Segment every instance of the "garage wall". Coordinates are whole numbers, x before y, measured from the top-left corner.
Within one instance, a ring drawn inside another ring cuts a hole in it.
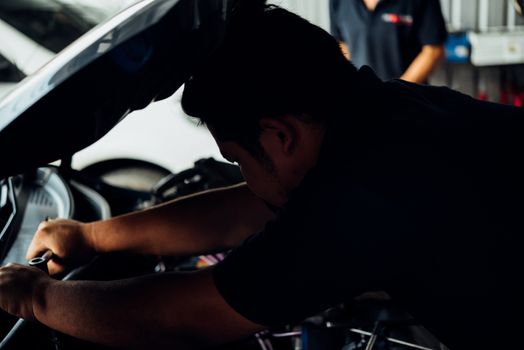
[[[275,4],[283,7],[306,18],[311,22],[329,31],[329,0],[270,0],[269,3]]]
[[[500,33],[500,40],[505,40],[505,35],[509,33],[522,33],[515,45],[512,49],[519,51],[524,55],[524,18],[517,16],[512,5],[512,0],[441,0],[442,9],[450,33],[457,34],[465,32],[482,33]],[[503,94],[510,88],[505,85],[513,84],[518,80],[517,85],[524,85],[524,70],[522,64],[503,64],[475,65],[469,63],[444,63],[433,75],[431,83],[435,85],[445,85],[473,96],[499,102],[504,99]],[[270,2],[284,7],[304,17],[325,29],[329,31],[329,0],[274,0]]]
[[[524,18],[516,16],[512,4],[512,0],[441,0],[442,10],[450,31],[471,30],[481,31],[488,30],[510,28],[517,26],[524,26]],[[313,23],[327,30],[329,29],[329,0],[270,0],[269,3],[277,4],[306,18]]]

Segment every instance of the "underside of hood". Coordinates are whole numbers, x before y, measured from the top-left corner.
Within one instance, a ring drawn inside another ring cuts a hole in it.
[[[27,78],[10,94],[0,101],[0,146],[1,154],[0,178],[20,173],[37,166],[61,159],[65,159],[101,138],[131,111],[143,108],[153,101],[165,98],[173,94],[190,76],[194,68],[218,46],[223,36],[228,16],[237,0],[147,0],[138,3],[91,30],[59,54],[48,64],[37,73]]]

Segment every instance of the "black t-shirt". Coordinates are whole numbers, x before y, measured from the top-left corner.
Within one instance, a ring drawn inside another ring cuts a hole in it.
[[[369,11],[362,0],[330,0],[331,34],[340,41],[344,42],[348,45],[351,55],[351,61],[358,67],[365,65],[370,65],[381,79],[387,80],[401,77],[424,45],[438,45],[443,44],[447,37],[447,33],[440,5],[440,0],[381,0],[374,11]]]
[[[521,277],[524,224],[524,172],[521,165],[524,148],[524,110],[475,100],[447,88],[416,85],[398,80],[382,83],[367,67],[358,71],[362,81],[362,96],[354,99],[355,110],[347,113],[347,120],[338,120],[328,127],[319,162],[263,231],[250,237],[214,269],[215,284],[224,298],[237,312],[256,323],[271,326],[294,323],[367,291],[383,290],[452,349],[472,348],[473,344],[487,344],[501,340],[511,342],[523,321],[511,322],[523,312]]]

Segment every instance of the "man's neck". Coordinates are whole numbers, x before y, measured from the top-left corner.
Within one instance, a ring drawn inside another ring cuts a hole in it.
[[[373,12],[376,8],[380,0],[362,0],[364,4],[368,10],[369,11]]]
[[[317,165],[319,161],[320,155],[325,138],[326,128],[325,124],[317,124],[315,123],[304,129],[302,136],[307,141],[302,144],[300,154],[297,158],[299,161],[295,169],[294,187],[300,184],[309,171]]]

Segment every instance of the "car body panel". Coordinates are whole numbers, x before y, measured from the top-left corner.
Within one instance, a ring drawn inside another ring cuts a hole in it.
[[[143,108],[153,101],[165,98],[173,94],[189,76],[200,60],[215,48],[222,38],[228,11],[235,1],[219,0],[144,0],[128,8],[106,22],[96,27],[69,46],[36,73],[26,79],[13,91],[0,101],[0,148],[13,150],[3,155],[0,177],[18,173],[30,168],[70,156],[96,141],[110,130],[131,111]],[[79,91],[90,91],[86,95]]]

